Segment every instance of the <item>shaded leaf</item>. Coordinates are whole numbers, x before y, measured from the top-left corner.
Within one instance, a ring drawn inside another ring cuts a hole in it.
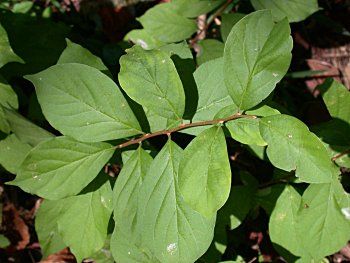
[[[137,221],[140,223],[136,230],[142,233],[142,243],[150,249],[152,253],[161,262],[187,262],[192,263],[202,255],[208,248],[212,240],[215,221],[215,215],[209,220],[190,208],[182,199],[177,186],[177,167],[183,151],[175,144],[170,139],[155,158],[145,177],[139,194],[138,211]]]
[[[14,174],[16,174],[20,166],[28,153],[32,148],[31,146],[27,144],[20,141],[15,134],[11,134],[6,138],[4,140],[0,141],[0,164],[8,171]]]
[[[262,118],[259,125],[262,138],[268,143],[267,152],[269,159],[274,166],[283,170],[288,171],[296,170],[296,175],[301,181],[311,183],[323,183],[330,182],[332,177],[333,165],[328,155],[327,151],[319,139],[314,134],[309,131],[307,126],[296,118],[286,115],[276,115]]]
[[[112,80],[96,69],[85,65],[72,63],[53,66],[39,73],[25,77],[34,83],[39,102],[42,108],[44,115],[53,127],[59,130],[62,134],[70,136],[80,141],[95,142],[121,138],[141,133],[139,125],[137,120],[122,94],[116,85]]]
[[[224,57],[224,78],[226,86],[231,97],[235,103],[242,111],[253,107],[258,104],[270,94],[277,84],[284,76],[289,66],[291,59],[292,40],[290,36],[290,28],[287,20],[283,20],[277,24],[274,24],[270,11],[265,10],[261,11],[257,11],[246,16],[236,23],[232,29],[225,44]]]
[[[110,158],[115,150],[112,145],[105,143],[84,143],[76,141],[67,137],[56,137],[40,144],[31,150],[22,164],[14,181],[9,182],[9,184],[21,187],[24,191],[41,196],[41,197],[54,200],[77,194],[94,179],[103,166]]]
[[[256,10],[263,9],[270,9],[275,20],[279,21],[286,17],[288,18],[289,22],[298,22],[303,20],[315,12],[319,11],[317,0],[311,0],[307,1],[301,0],[251,0],[252,5]]]
[[[333,79],[328,78],[324,83],[317,88],[320,89],[322,94],[322,97],[324,101],[331,116],[338,119],[342,120],[350,125],[350,110],[348,105],[350,105],[350,93],[345,86]]]
[[[221,42],[215,39],[205,39],[198,42],[199,50],[197,54],[197,62],[199,65],[210,60],[217,59],[215,58],[220,58],[223,56],[224,48],[224,44]]]
[[[0,68],[2,67],[9,62],[19,62],[23,63],[23,60],[17,55],[14,52],[10,45],[7,33],[1,24],[0,25]]]
[[[286,185],[282,193],[278,198],[275,206],[271,214],[269,222],[269,231],[272,242],[279,245],[283,247],[295,255],[302,255],[303,248],[300,243],[303,236],[298,235],[297,228],[297,215],[300,205],[301,201],[301,197],[299,194],[292,186]]]
[[[178,12],[176,4],[170,3],[166,3],[164,4],[160,4],[148,10],[139,20],[144,28],[154,37],[159,40],[163,42],[168,42],[168,43],[181,41],[191,36],[197,29],[195,21],[187,18],[183,16],[180,12]]]
[[[156,50],[146,51],[137,45],[132,48],[127,50],[127,55],[125,55],[120,59],[121,69],[119,76],[119,80],[122,87],[130,98],[161,116],[170,119],[181,119],[185,108],[185,96],[181,81],[174,65],[169,56],[164,52]]]
[[[38,126],[33,123],[15,111],[7,109],[5,109],[5,114],[10,126],[11,130],[18,138],[21,142],[26,143],[32,146],[35,146],[40,143],[46,140],[50,139],[54,137],[54,135]]]
[[[194,18],[195,18],[200,15],[210,12],[221,5],[226,1],[224,0],[214,0],[216,1],[208,0],[177,0],[173,2],[176,4],[178,12],[182,15],[187,17]]]
[[[0,105],[1,105],[8,108],[18,109],[18,100],[17,95],[13,90],[9,84],[7,83],[5,79],[4,80],[0,74]]]
[[[4,248],[10,245],[10,242],[7,237],[1,234],[0,235],[0,248]]]
[[[221,35],[222,38],[225,43],[226,41],[228,36],[233,26],[247,14],[245,14],[236,12],[234,13],[224,14],[221,16],[222,22],[220,29]]]
[[[208,218],[213,217],[216,213],[225,203],[229,195],[231,184],[231,172],[226,146],[225,136],[221,127],[217,126],[208,129],[199,134],[186,148],[179,167],[179,188],[183,197],[185,202],[192,208]]]

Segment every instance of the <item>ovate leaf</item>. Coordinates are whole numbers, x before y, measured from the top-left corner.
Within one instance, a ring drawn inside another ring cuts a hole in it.
[[[15,54],[10,45],[7,33],[4,28],[0,25],[0,68],[2,67],[9,62],[22,62],[23,64],[23,60],[20,57]]]
[[[265,10],[252,13],[241,19],[232,29],[226,41],[224,53],[224,77],[226,86],[230,95],[237,106],[242,110],[248,109],[258,104],[269,95],[288,70],[291,59],[292,40],[290,36],[290,28],[287,20],[283,20],[277,24],[274,24],[270,11]]]
[[[328,255],[332,254],[339,250],[345,245],[349,238],[350,228],[350,222],[341,211],[338,195],[343,193],[339,192],[342,187],[339,187],[340,182],[334,179],[332,183],[324,184],[313,184],[309,186],[303,194],[297,221],[298,234],[302,237],[301,244],[310,257],[317,261]],[[332,239],[332,243],[328,241]]]
[[[20,141],[15,134],[11,134],[6,138],[4,140],[0,141],[0,164],[8,171],[14,174],[17,173],[18,170],[23,161],[28,153],[32,148],[31,146],[27,144]]]
[[[149,248],[154,256],[161,262],[176,262],[191,263],[197,260],[208,248],[211,242],[213,235],[215,220],[215,215],[209,220],[190,208],[183,200],[179,192],[177,184],[177,167],[182,154],[181,149],[176,144],[169,140],[153,161],[144,179],[139,195],[137,223],[138,222],[137,230],[142,234],[143,244]]]
[[[330,182],[332,175],[333,165],[329,157],[326,149],[320,140],[314,134],[310,132],[307,126],[296,118],[284,114],[261,118],[259,126],[261,135],[268,145],[267,150],[267,154],[272,164],[276,167],[286,171],[296,170],[296,176],[302,181],[310,183],[323,183]]]
[[[348,105],[350,105],[350,93],[346,87],[340,83],[333,79],[328,78],[325,83],[318,87],[321,90],[323,99],[331,116],[338,119],[342,120],[350,124],[350,110]]]
[[[61,201],[64,203],[64,208],[58,220],[58,230],[65,244],[70,247],[70,249],[75,256],[78,262],[80,262],[85,258],[100,250],[103,246],[107,237],[107,230],[109,221],[112,211],[112,189],[108,180],[99,187],[87,193],[67,198]],[[98,180],[96,180],[96,185]]]
[[[112,145],[105,143],[84,143],[76,141],[67,137],[56,137],[40,144],[31,150],[22,164],[14,181],[8,183],[21,187],[24,191],[35,194],[47,199],[57,200],[65,197],[77,194],[94,179],[105,163],[109,160],[115,150]]]
[[[170,43],[173,42],[177,42],[185,39],[191,36],[197,29],[195,21],[187,18],[182,15],[177,9],[177,5],[173,3],[166,3],[164,4],[160,4],[148,10],[139,20],[144,28],[153,36],[161,41]]]
[[[229,195],[231,184],[231,171],[228,159],[225,137],[222,128],[217,126],[208,129],[199,134],[186,148],[179,167],[179,188],[183,197],[185,202],[192,208],[208,218],[213,217],[216,213],[225,203]]]
[[[85,65],[72,63],[68,64],[55,65],[39,73],[25,77],[34,83],[39,101],[45,116],[52,126],[60,131],[62,134],[70,136],[80,141],[95,142],[121,138],[141,133],[139,124],[128,104],[116,85],[111,79],[96,69]]]
[[[122,87],[130,98],[161,116],[170,119],[181,119],[185,108],[185,96],[181,81],[174,65],[168,54],[164,52],[156,50],[146,51],[137,45],[132,48],[127,50],[127,54],[120,59],[121,69],[119,76],[119,80]]]
[[[49,200],[44,200],[39,209],[36,215],[35,220],[35,227],[38,237],[43,254],[43,258],[45,258],[49,255],[60,251],[66,247],[58,231],[58,220],[63,210],[65,205],[62,200],[55,201]]]
[[[269,231],[272,242],[279,245],[283,247],[295,255],[302,255],[301,236],[298,235],[297,228],[297,215],[300,205],[301,201],[301,197],[297,191],[291,186],[287,185],[279,197],[271,214],[269,224]]]
[[[105,66],[100,58],[92,54],[91,52],[80,45],[72,42],[68,39],[66,39],[67,45],[65,49],[62,53],[57,63],[59,64],[70,63],[75,63],[84,64],[95,68],[102,71],[106,71],[108,70],[106,66]]]
[[[135,151],[134,151],[124,165],[118,177],[113,190],[113,203],[115,227],[111,240],[111,250],[114,258],[122,262],[147,262],[151,261],[152,255],[147,255],[145,247],[141,242],[141,233],[135,231],[137,220],[137,214],[139,194],[143,179],[150,166],[153,158],[140,147]]]
[[[275,20],[279,21],[285,17],[287,17],[290,22],[298,22],[303,20],[315,12],[319,10],[317,0],[310,0],[306,1],[302,0],[251,0],[252,5],[256,10],[263,9],[270,9]]]

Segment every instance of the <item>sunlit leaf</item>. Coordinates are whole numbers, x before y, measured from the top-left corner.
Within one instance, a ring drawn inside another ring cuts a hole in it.
[[[310,183],[323,183],[330,182],[332,177],[333,165],[328,155],[327,151],[319,139],[314,134],[309,131],[308,127],[296,118],[284,114],[261,118],[259,126],[262,138],[268,143],[267,154],[272,164],[276,167],[286,171],[296,170],[296,176],[302,181]]]
[[[74,195],[78,193],[95,178],[105,163],[109,160],[115,150],[112,145],[105,143],[84,143],[76,141],[67,137],[56,137],[40,144],[31,150],[22,164],[14,181],[9,182],[9,184],[15,185],[30,193],[39,195],[44,198],[55,200]]]
[[[283,77],[288,69],[291,59],[292,40],[290,36],[290,28],[287,20],[283,20],[277,24],[274,24],[270,11],[265,10],[261,11],[257,11],[246,16],[236,23],[232,29],[226,41],[224,53],[224,77],[226,86],[231,97],[235,103],[242,111],[253,107],[258,104],[272,92],[276,85]]]
[[[310,0],[306,1],[302,0],[251,0],[252,5],[256,10],[263,9],[270,9],[275,20],[279,21],[285,17],[287,17],[290,22],[298,22],[303,20],[315,12],[319,11],[317,0]]]
[[[186,148],[179,167],[179,188],[183,196],[185,202],[191,206],[195,210],[209,218],[216,214],[217,210],[224,205],[229,195],[231,184],[231,173],[226,146],[225,136],[221,127],[217,126],[208,129],[199,134]]]
[[[224,0],[175,0],[177,1],[172,1],[176,4],[178,12],[183,15],[187,17],[197,18],[200,15],[210,12],[221,5],[226,1]]]
[[[108,140],[126,137],[141,133],[139,125],[137,120],[125,99],[114,82],[108,77],[96,69],[85,65],[71,63],[73,64],[62,64],[53,66],[39,73],[25,77],[34,83],[39,101],[45,116],[52,126],[60,131],[62,134],[70,136],[80,141],[95,142]]]
[[[137,45],[132,48],[127,50],[127,55],[123,56],[120,61],[121,66],[121,70],[119,74],[119,80],[122,87],[129,97],[151,110],[155,113],[163,117],[173,119],[181,119],[185,108],[185,96],[181,81],[174,65],[167,53],[156,50],[146,51]]]
[[[177,167],[182,154],[181,149],[175,144],[170,139],[155,158],[143,181],[139,195],[137,222],[140,223],[137,229],[142,235],[143,244],[148,247],[160,262],[177,262],[192,263],[202,255],[208,248],[213,237],[215,218],[215,214],[212,218],[208,219],[190,208],[182,199],[177,186]]]

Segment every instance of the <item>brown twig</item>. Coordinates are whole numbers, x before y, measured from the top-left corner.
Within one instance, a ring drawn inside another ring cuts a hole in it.
[[[347,150],[331,158],[332,161],[334,161],[339,158],[345,155],[350,153],[350,149]]]
[[[174,128],[170,129],[147,134],[139,138],[131,140],[127,142],[117,145],[116,148],[119,149],[135,144],[139,143],[147,139],[158,136],[163,135],[167,135],[169,136],[170,134],[186,128],[195,127],[200,126],[217,124],[222,123],[239,118],[247,118],[254,119],[258,117],[254,116],[248,115],[243,115],[238,113],[234,115],[229,117],[215,120],[199,122],[186,124],[182,124]]]

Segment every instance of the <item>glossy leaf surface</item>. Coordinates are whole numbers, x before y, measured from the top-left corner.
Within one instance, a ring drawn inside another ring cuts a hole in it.
[[[57,200],[65,197],[77,194],[94,179],[101,169],[110,158],[114,152],[114,148],[110,144],[104,143],[84,143],[76,141],[67,137],[56,137],[40,144],[31,150],[22,164],[15,180],[10,182],[10,184],[19,186],[24,190],[30,193],[35,194],[47,199]]]
[[[96,69],[85,65],[72,63],[56,65],[34,75],[26,76],[35,86],[39,102],[45,116],[52,126],[60,131],[62,134],[70,136],[80,141],[95,142],[108,140],[126,137],[141,133],[139,125],[137,120],[125,99],[114,82],[108,77]]]
[[[332,177],[333,165],[328,155],[327,151],[319,139],[314,134],[309,131],[307,126],[297,119],[287,115],[276,115],[262,118],[259,125],[261,136],[268,143],[267,154],[272,164],[276,167],[287,171],[296,170],[296,176],[302,181],[310,183],[323,183],[330,182]]]
[[[168,54],[164,52],[156,50],[146,51],[137,45],[132,48],[127,50],[127,55],[123,56],[120,61],[121,66],[121,70],[119,74],[119,80],[122,87],[129,97],[151,110],[155,113],[163,117],[171,119],[181,119],[185,108],[185,96],[181,81],[174,65]]]
[[[229,195],[231,184],[231,174],[230,165],[227,157],[227,153],[225,137],[221,127],[216,126],[208,129],[199,134],[186,148],[179,167],[179,188],[183,196],[185,202],[191,206],[192,208],[208,218],[214,216],[219,208],[223,206]]]
[[[288,70],[291,59],[292,40],[290,36],[290,28],[287,20],[283,20],[277,24],[274,24],[270,11],[264,10],[262,11],[257,11],[246,16],[236,23],[232,29],[225,43],[224,56],[224,78],[226,86],[231,97],[235,103],[241,110],[245,110],[254,107],[269,95]]]

